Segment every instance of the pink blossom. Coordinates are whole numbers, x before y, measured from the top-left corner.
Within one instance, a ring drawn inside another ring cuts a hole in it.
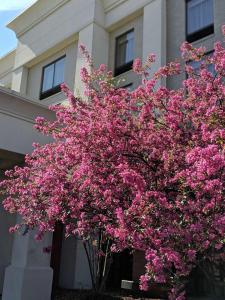
[[[188,260],[191,262],[195,260],[196,256],[196,250],[191,250],[191,249],[187,251]]]
[[[141,74],[143,70],[142,66],[142,62],[140,58],[136,58],[133,63],[133,71],[139,74]]]
[[[61,87],[69,101],[69,106],[51,106],[56,116],[55,121],[48,121],[41,117],[37,118],[35,127],[41,134],[52,136],[53,142],[45,145],[34,144],[34,151],[25,157],[25,166],[18,166],[5,173],[5,179],[0,182],[0,192],[4,195],[3,206],[8,212],[20,214],[22,223],[9,230],[13,232],[24,225],[29,229],[37,228],[37,237],[39,241],[47,231],[53,232],[57,222],[65,224],[66,236],[75,235],[84,240],[96,236],[101,232],[102,239],[113,241],[109,251],[121,251],[125,249],[144,252],[146,261],[145,272],[140,278],[140,289],[147,290],[152,281],[171,285],[170,300],[185,300],[183,281],[203,258],[224,263],[224,256],[225,212],[224,192],[225,188],[225,159],[224,140],[225,136],[224,123],[225,109],[223,101],[225,93],[225,52],[224,45],[220,42],[215,43],[212,58],[201,66],[198,76],[194,75],[193,69],[184,63],[190,60],[201,61],[205,48],[196,48],[186,42],[181,47],[183,61],[170,62],[150,76],[148,71],[156,58],[151,53],[144,65],[139,58],[134,61],[133,70],[143,79],[142,84],[132,91],[117,86],[111,72],[102,64],[96,71],[86,47],[81,44],[80,49],[86,60],[87,66],[81,69],[81,76],[88,99],[77,99],[64,82]],[[160,77],[175,77],[184,71],[188,72],[188,77],[179,89],[172,89],[160,85]],[[207,66],[209,62],[214,64],[217,73],[215,77],[207,71]]]
[[[149,277],[145,275],[142,275],[140,278],[140,286],[141,290],[146,291],[147,291],[149,287],[148,282],[149,284]]]

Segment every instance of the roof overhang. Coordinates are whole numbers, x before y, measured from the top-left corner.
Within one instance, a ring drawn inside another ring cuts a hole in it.
[[[42,116],[50,120],[55,120],[55,113],[51,111],[46,107],[31,100],[13,91],[0,87],[0,149],[21,154],[29,153],[33,150],[32,143],[37,142],[41,144],[47,143],[51,141],[50,137],[44,136],[38,132],[34,128],[35,118],[38,116]]]

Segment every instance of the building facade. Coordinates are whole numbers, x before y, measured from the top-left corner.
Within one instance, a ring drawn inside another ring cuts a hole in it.
[[[6,26],[14,31],[18,39],[17,48],[0,59],[0,95],[0,122],[5,125],[0,127],[0,166],[2,170],[21,162],[24,154],[32,151],[31,145],[33,141],[39,141],[43,143],[49,141],[36,134],[32,128],[35,116],[40,115],[53,118],[47,107],[52,104],[62,103],[66,100],[64,94],[60,90],[60,83],[65,82],[75,94],[82,94],[82,86],[80,78],[80,69],[85,63],[79,52],[79,45],[84,44],[87,48],[93,59],[95,65],[106,64],[118,78],[122,78],[120,85],[132,89],[140,83],[140,78],[131,71],[133,59],[137,57],[145,59],[148,53],[154,53],[158,56],[152,71],[172,60],[179,58],[179,48],[181,43],[186,40],[192,42],[194,46],[206,46],[210,56],[215,41],[222,40],[221,25],[225,23],[225,0],[219,0],[47,0],[38,0]],[[38,243],[34,241],[33,234],[9,236],[7,232],[8,225],[16,223],[16,217],[8,216],[0,207],[0,291],[3,295],[3,300],[50,300],[53,272],[50,266],[51,255],[44,253],[41,249],[52,243],[52,237],[48,235],[44,241]],[[86,260],[81,243],[74,238],[61,241],[58,251],[60,257],[55,264],[55,276],[60,287],[71,289],[92,287]],[[170,79],[163,83],[172,88],[178,88],[185,75],[180,75],[180,79]],[[133,278],[137,277],[139,271],[133,273]],[[136,260],[133,265],[139,265]]]

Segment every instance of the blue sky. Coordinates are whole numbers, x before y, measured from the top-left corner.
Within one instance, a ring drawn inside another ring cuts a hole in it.
[[[14,32],[7,28],[6,27],[5,25],[10,21],[17,15],[22,12],[25,8],[35,2],[35,0],[0,0],[0,57],[2,56],[11,50],[16,47],[16,38]]]

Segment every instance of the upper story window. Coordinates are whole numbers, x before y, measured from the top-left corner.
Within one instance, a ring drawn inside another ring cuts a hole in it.
[[[134,31],[133,29],[116,38],[116,48],[115,67],[115,76],[116,76],[131,69],[133,64],[134,54]]]
[[[186,19],[187,25],[186,23],[187,29],[187,41],[192,42],[213,33],[214,31],[214,21],[213,4],[213,0],[187,0],[186,5]]]
[[[42,77],[41,91],[40,95],[40,99],[43,99],[48,97],[56,93],[60,92],[61,88],[60,89],[60,84],[64,82],[65,61],[65,56],[62,57],[47,65],[43,68]]]

